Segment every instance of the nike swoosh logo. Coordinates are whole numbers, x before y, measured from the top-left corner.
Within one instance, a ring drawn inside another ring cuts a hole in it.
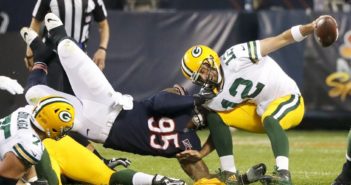
[[[48,17],[47,22],[53,21],[57,21],[57,20],[49,18]]]
[[[91,129],[87,129],[86,132],[87,137],[88,135],[88,134],[90,130]]]

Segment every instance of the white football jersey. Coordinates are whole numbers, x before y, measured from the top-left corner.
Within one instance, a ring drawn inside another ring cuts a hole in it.
[[[5,154],[9,152],[13,152],[18,158],[22,159],[22,161],[26,161],[30,164],[35,165],[41,158],[44,149],[41,140],[31,126],[30,121],[31,114],[34,106],[27,106],[19,108],[10,115],[0,119],[0,156],[2,160]]]
[[[223,77],[224,83],[222,89],[217,95],[217,96],[207,102],[205,106],[216,111],[224,111],[233,109],[236,105],[246,101],[251,102],[257,105],[257,113],[261,116],[270,102],[278,98],[291,94],[300,94],[299,89],[294,80],[290,78],[272,58],[268,56],[261,57],[260,48],[260,41],[251,41],[251,42],[235,45],[225,51],[225,52],[221,57],[221,64],[223,71]]]

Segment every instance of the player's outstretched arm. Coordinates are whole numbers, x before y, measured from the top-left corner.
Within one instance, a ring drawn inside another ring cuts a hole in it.
[[[262,57],[263,56],[265,56],[275,51],[292,43],[301,41],[309,35],[313,33],[315,29],[316,25],[315,24],[316,21],[311,21],[313,22],[303,25],[298,25],[294,26],[280,34],[276,36],[271,37],[260,40],[260,44],[261,48],[260,48]]]

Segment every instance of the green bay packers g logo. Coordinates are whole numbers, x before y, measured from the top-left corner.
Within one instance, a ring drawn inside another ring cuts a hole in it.
[[[70,113],[66,111],[61,111],[59,114],[59,116],[60,120],[64,122],[68,122],[71,121],[72,117]]]
[[[193,57],[197,58],[198,57],[202,54],[202,48],[197,46],[196,45],[192,51],[192,53]]]

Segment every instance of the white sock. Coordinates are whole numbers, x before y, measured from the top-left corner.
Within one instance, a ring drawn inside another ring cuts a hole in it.
[[[237,171],[235,166],[234,157],[233,155],[226,155],[228,156],[224,156],[220,157],[221,170],[222,169],[224,171],[228,171],[236,173],[235,172]]]
[[[349,161],[351,161],[351,159],[346,152],[346,159]]]
[[[276,159],[276,164],[278,168],[278,170],[283,170],[281,169],[288,170],[289,165],[289,161],[288,157],[284,156],[277,156]]]
[[[140,172],[136,172],[138,173],[135,173],[132,180],[133,184],[134,185],[152,185],[152,181],[154,177],[155,176],[147,174]]]

